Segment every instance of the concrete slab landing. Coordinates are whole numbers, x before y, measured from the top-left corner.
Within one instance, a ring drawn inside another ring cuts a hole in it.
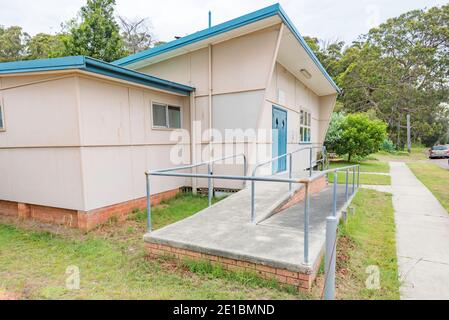
[[[250,188],[245,189],[188,218],[145,235],[144,240],[149,243],[160,244],[206,254],[284,269],[307,274],[313,272],[312,268],[321,257],[325,239],[325,218],[332,214],[332,188],[328,185],[324,190],[311,196],[309,248],[309,264],[304,264],[304,201],[254,224],[250,223]],[[279,203],[280,195],[288,193],[288,184],[279,183],[257,182],[256,187],[256,209],[259,217],[267,216],[268,208],[275,208],[275,203]],[[345,186],[338,186],[338,212],[345,207]]]

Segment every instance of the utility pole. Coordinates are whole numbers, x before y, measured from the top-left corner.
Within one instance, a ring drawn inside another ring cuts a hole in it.
[[[411,153],[411,127],[410,114],[407,114],[407,141],[408,153]]]

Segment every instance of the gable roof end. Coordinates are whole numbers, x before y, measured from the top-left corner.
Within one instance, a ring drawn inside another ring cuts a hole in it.
[[[160,46],[154,47],[115,61],[111,63],[120,66],[125,66],[169,52],[180,48],[221,34],[274,16],[278,16],[289,29],[324,76],[336,91],[337,93],[341,93],[340,89],[335,83],[320,62],[285,12],[279,3],[267,7],[242,16],[203,30],[197,32],[167,43]]]

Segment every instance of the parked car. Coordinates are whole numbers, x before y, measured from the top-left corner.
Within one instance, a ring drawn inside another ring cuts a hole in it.
[[[449,158],[449,145],[441,145],[437,146],[433,146],[429,151],[429,157],[430,159],[439,158]]]

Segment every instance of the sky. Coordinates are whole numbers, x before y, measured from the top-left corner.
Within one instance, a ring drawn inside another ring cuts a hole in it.
[[[391,17],[397,16],[410,10],[446,4],[449,0],[315,0],[279,0],[282,6],[302,35],[313,36],[323,40],[342,40],[350,43],[361,34],[368,32],[371,27],[378,25]],[[275,3],[273,0],[117,0],[116,14],[131,18],[143,18],[148,17],[151,22],[152,31],[156,40],[167,41],[173,40],[175,36],[183,36],[208,27],[208,10],[212,11],[213,24],[217,24]],[[86,0],[0,0],[0,25],[7,26],[18,25],[31,35],[41,32],[54,33],[60,31],[60,24],[75,16]]]

